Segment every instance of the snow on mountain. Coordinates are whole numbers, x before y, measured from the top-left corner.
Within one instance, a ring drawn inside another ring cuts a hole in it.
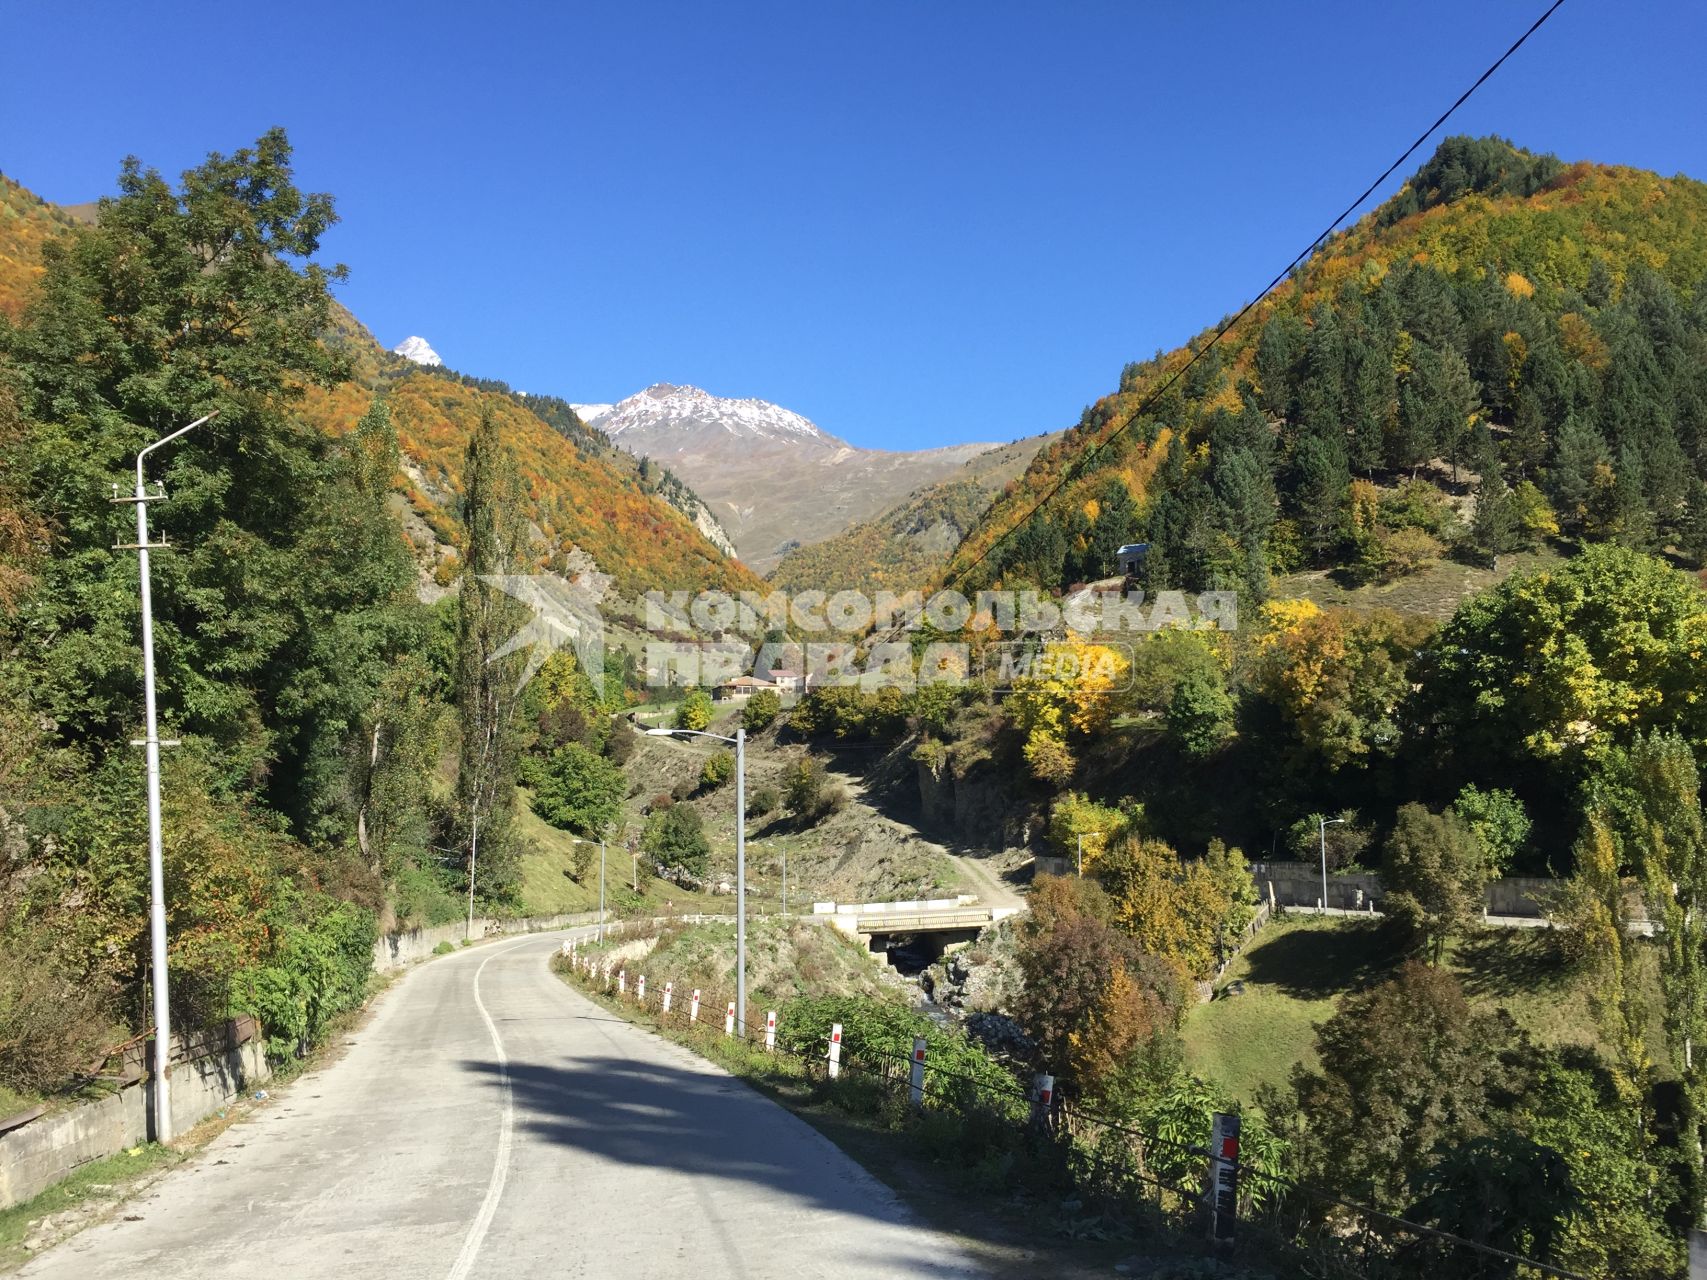
[[[595,427],[614,410],[615,405],[608,403],[591,403],[589,404],[572,404],[571,407],[584,424],[590,427]]]
[[[428,366],[442,366],[443,361],[426,340],[418,336],[410,336],[393,348],[393,352],[419,365]]]
[[[880,513],[920,487],[944,479],[966,461],[992,448],[982,443],[929,450],[900,452],[860,449],[830,434],[799,414],[763,400],[721,398],[696,387],[657,384],[612,406],[588,404],[575,407],[583,421],[603,432],[621,448],[666,467],[703,498],[749,567],[765,573],[789,547],[819,541]]]
[[[734,399],[715,396],[697,387],[656,384],[612,406],[597,422],[597,426],[615,440],[629,430],[646,437],[650,446],[675,434],[704,437],[720,431],[734,438],[796,443],[807,442],[832,446],[842,443],[800,415],[775,404],[757,399]],[[605,407],[588,405],[587,410]]]

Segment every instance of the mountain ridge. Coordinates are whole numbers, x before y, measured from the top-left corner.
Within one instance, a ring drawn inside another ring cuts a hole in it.
[[[959,468],[986,453],[1012,446],[986,443],[957,444],[919,451],[889,451],[856,447],[799,414],[768,401],[719,397],[693,386],[659,383],[612,405],[587,405],[591,424],[606,433],[616,446],[669,468],[705,499],[733,539],[743,561],[761,573],[774,568],[794,547],[817,544],[882,515],[917,490],[949,479]]]

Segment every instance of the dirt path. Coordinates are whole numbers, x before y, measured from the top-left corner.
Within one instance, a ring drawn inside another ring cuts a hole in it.
[[[981,903],[993,907],[1023,907],[1025,902],[1022,894],[999,875],[996,865],[988,860],[950,853],[944,848],[943,853],[956,865],[970,882]]]
[[[955,853],[909,824],[884,815],[867,800],[865,781],[858,775],[832,767],[830,771],[849,791],[852,804],[859,806],[875,823],[889,823],[902,828],[912,835],[924,849],[941,857],[954,866],[966,883],[965,891],[975,894],[982,906],[1022,908],[1025,904],[1023,894],[1002,878],[1001,867],[1012,864],[1017,852],[983,858]]]

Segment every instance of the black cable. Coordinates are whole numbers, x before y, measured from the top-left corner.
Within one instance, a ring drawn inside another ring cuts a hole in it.
[[[1555,0],[1529,28],[1503,53],[1360,194],[1248,302],[1219,328],[1185,363],[1144,398],[1126,421],[1067,465],[1058,481],[1019,519],[994,540],[962,570],[952,570],[945,578],[942,589],[946,590],[982,563],[993,551],[1026,524],[1073,479],[1087,463],[1132,426],[1175,383],[1312,253],[1452,116],[1560,7],[1564,0]]]

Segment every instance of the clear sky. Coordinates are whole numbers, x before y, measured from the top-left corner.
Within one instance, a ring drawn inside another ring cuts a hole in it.
[[[233,150],[275,123],[290,130],[302,185],[335,194],[343,220],[326,245],[352,272],[340,296],[388,347],[418,332],[456,368],[579,401],[614,400],[659,380],[778,401],[859,444],[899,449],[1063,428],[1116,382],[1122,364],[1174,345],[1243,303],[1540,13],[1546,0],[1232,0],[1220,4],[933,0],[904,3],[556,3],[303,1],[286,5],[98,0],[83,4],[13,4],[0,11],[0,168],[47,198],[72,204],[108,192],[125,153],[174,175],[212,149]],[[1500,133],[1536,150],[1707,178],[1707,8],[1694,0],[1570,0],[1455,120],[1454,132]]]

